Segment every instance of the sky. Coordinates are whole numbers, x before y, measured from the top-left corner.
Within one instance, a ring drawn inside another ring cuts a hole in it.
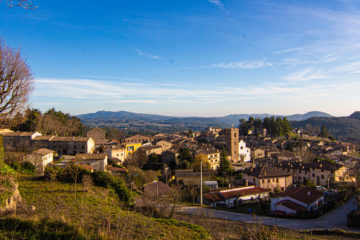
[[[75,115],[103,110],[110,111],[126,111],[177,116],[219,116],[244,113],[263,113],[287,115],[317,110],[326,112],[335,116],[347,116],[360,108],[360,0],[283,0],[136,0],[99,1],[91,0],[72,0],[56,1],[32,0],[37,9],[9,8],[4,1],[0,1],[0,38],[13,49],[20,49],[34,76],[34,88],[30,100],[31,106],[43,111],[52,108]]]

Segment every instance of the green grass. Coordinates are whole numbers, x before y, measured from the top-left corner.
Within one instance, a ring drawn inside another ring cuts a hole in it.
[[[16,172],[11,168],[5,164],[2,164],[1,168],[0,166],[0,207],[6,206],[5,205],[5,201],[12,195],[15,188],[15,180]]]
[[[84,240],[88,237],[73,226],[57,221],[51,221],[47,219],[40,221],[29,220],[25,220],[17,218],[0,218],[0,238],[5,240],[9,239],[35,239],[50,240],[54,239],[63,240]]]
[[[207,232],[201,227],[175,221],[171,221],[165,224],[166,220],[162,220],[153,218],[149,218],[137,213],[123,209],[123,204],[118,199],[117,195],[111,190],[99,187],[93,187],[91,191],[86,192],[81,184],[77,185],[78,190],[75,198],[74,183],[53,182],[53,183],[28,177],[21,177],[19,180],[19,190],[28,207],[34,206],[36,210],[33,214],[39,219],[47,218],[61,221],[79,227],[87,236],[96,235],[105,239],[203,239]],[[27,217],[25,213],[23,217]]]

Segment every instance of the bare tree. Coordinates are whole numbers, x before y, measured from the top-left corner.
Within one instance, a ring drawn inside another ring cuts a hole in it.
[[[29,95],[32,89],[33,78],[30,69],[20,55],[20,51],[16,51],[6,46],[0,39],[0,120],[4,120],[25,107],[28,100]]]

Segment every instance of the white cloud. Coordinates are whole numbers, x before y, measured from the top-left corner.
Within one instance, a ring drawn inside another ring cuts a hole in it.
[[[307,82],[313,80],[322,79],[331,78],[331,77],[324,74],[322,70],[316,70],[316,71],[311,68],[306,68],[304,70],[290,74],[282,78],[285,80],[291,82]]]
[[[224,4],[219,0],[208,0],[209,2],[213,4],[217,7],[221,9],[224,9]]]
[[[147,53],[142,51],[138,49],[136,49],[135,52],[140,56],[142,56],[157,60],[161,60],[162,58],[159,56]]]
[[[264,67],[268,66],[272,68],[273,67],[271,63],[260,60],[261,61],[247,61],[233,62],[225,63],[213,64],[208,67],[214,68],[233,69],[255,69]]]

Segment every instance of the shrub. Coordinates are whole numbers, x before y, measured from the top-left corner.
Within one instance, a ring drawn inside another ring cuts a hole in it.
[[[106,187],[111,186],[116,182],[115,177],[106,172],[96,171],[92,173],[91,174],[91,175],[94,185],[102,187]]]
[[[59,180],[67,182],[71,182],[75,180],[74,178],[76,177],[76,182],[81,182],[83,176],[87,174],[88,175],[91,173],[87,170],[79,166],[72,164],[65,167],[65,168],[58,177]],[[78,174],[73,174],[76,173]]]
[[[35,175],[36,171],[36,168],[32,163],[28,162],[16,163],[18,162],[12,162],[10,165],[13,169],[20,173],[31,175]]]

